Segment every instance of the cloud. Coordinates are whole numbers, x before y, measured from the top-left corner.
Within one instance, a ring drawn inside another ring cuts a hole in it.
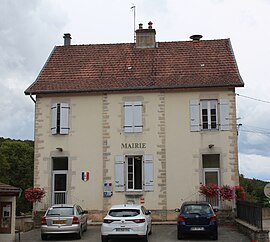
[[[240,153],[239,156],[239,168],[240,174],[245,174],[243,175],[247,178],[255,178],[260,179],[265,181],[269,181],[270,179],[270,157],[263,156],[259,155],[249,154],[244,154]]]
[[[27,0],[23,1],[9,0],[2,0],[0,11],[0,69],[0,95],[1,109],[0,116],[1,120],[0,127],[0,136],[8,137],[18,139],[33,139],[34,104],[29,98],[24,95],[24,90],[34,81],[45,62],[54,45],[57,41],[56,39],[64,25],[62,20],[61,11],[55,11],[52,5],[43,0],[39,1]]]

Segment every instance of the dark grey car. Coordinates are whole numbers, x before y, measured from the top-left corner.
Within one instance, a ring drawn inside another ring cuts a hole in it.
[[[76,238],[80,239],[82,235],[82,232],[87,230],[87,211],[84,211],[79,205],[75,204],[70,205],[68,204],[59,204],[49,207],[41,220],[41,239],[46,240],[49,235],[64,234],[75,234]]]

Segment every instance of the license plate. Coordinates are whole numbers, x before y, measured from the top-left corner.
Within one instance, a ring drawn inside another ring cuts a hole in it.
[[[128,228],[116,228],[116,231],[119,232],[128,232],[131,230]]]
[[[189,230],[194,231],[204,231],[204,227],[191,227],[191,229]]]
[[[65,224],[67,222],[64,220],[55,220],[54,219],[53,224]]]

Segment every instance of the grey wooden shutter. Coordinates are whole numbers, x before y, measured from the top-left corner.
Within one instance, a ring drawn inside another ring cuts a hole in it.
[[[115,156],[115,191],[118,192],[123,192],[125,190],[124,177],[124,168],[125,156],[121,155],[117,156]]]
[[[57,103],[53,103],[51,109],[51,132],[52,134],[56,134],[57,132]]]
[[[127,132],[133,132],[133,106],[131,102],[126,102],[124,105],[124,131]]]
[[[61,103],[60,106],[60,134],[68,134],[69,132],[69,112],[70,108],[68,103]]]
[[[143,128],[142,121],[142,102],[134,102],[133,105],[133,110],[134,126],[134,132],[142,132],[142,126]]]
[[[144,155],[144,190],[147,191],[154,191],[154,171],[153,160],[153,156],[151,155]]]
[[[219,102],[220,108],[220,130],[227,131],[225,130],[229,130],[229,106],[228,99],[220,99],[220,104]]]
[[[193,131],[200,131],[200,101],[198,100],[190,100],[190,130]]]

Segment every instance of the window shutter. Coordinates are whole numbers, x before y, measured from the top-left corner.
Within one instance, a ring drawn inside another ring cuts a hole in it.
[[[70,109],[69,104],[65,103],[61,103],[60,106],[60,134],[68,134],[69,132],[69,111]]]
[[[52,134],[56,134],[57,132],[57,103],[53,103],[55,104],[52,104],[51,111],[51,132]]]
[[[153,156],[151,155],[144,155],[144,190],[147,191],[154,191],[154,171],[153,160]]]
[[[229,106],[228,99],[220,99],[220,130],[227,131],[225,130],[229,130]]]
[[[200,131],[200,101],[198,100],[190,100],[190,130],[193,131]]]
[[[124,131],[127,132],[133,132],[133,106],[131,102],[126,102],[124,105]]]
[[[135,102],[132,104],[134,105],[133,108],[134,126],[134,132],[142,132],[142,102]]]
[[[121,156],[115,156],[115,191],[118,192],[123,192],[124,190],[125,185],[124,182],[124,166],[125,156],[119,155]]]

